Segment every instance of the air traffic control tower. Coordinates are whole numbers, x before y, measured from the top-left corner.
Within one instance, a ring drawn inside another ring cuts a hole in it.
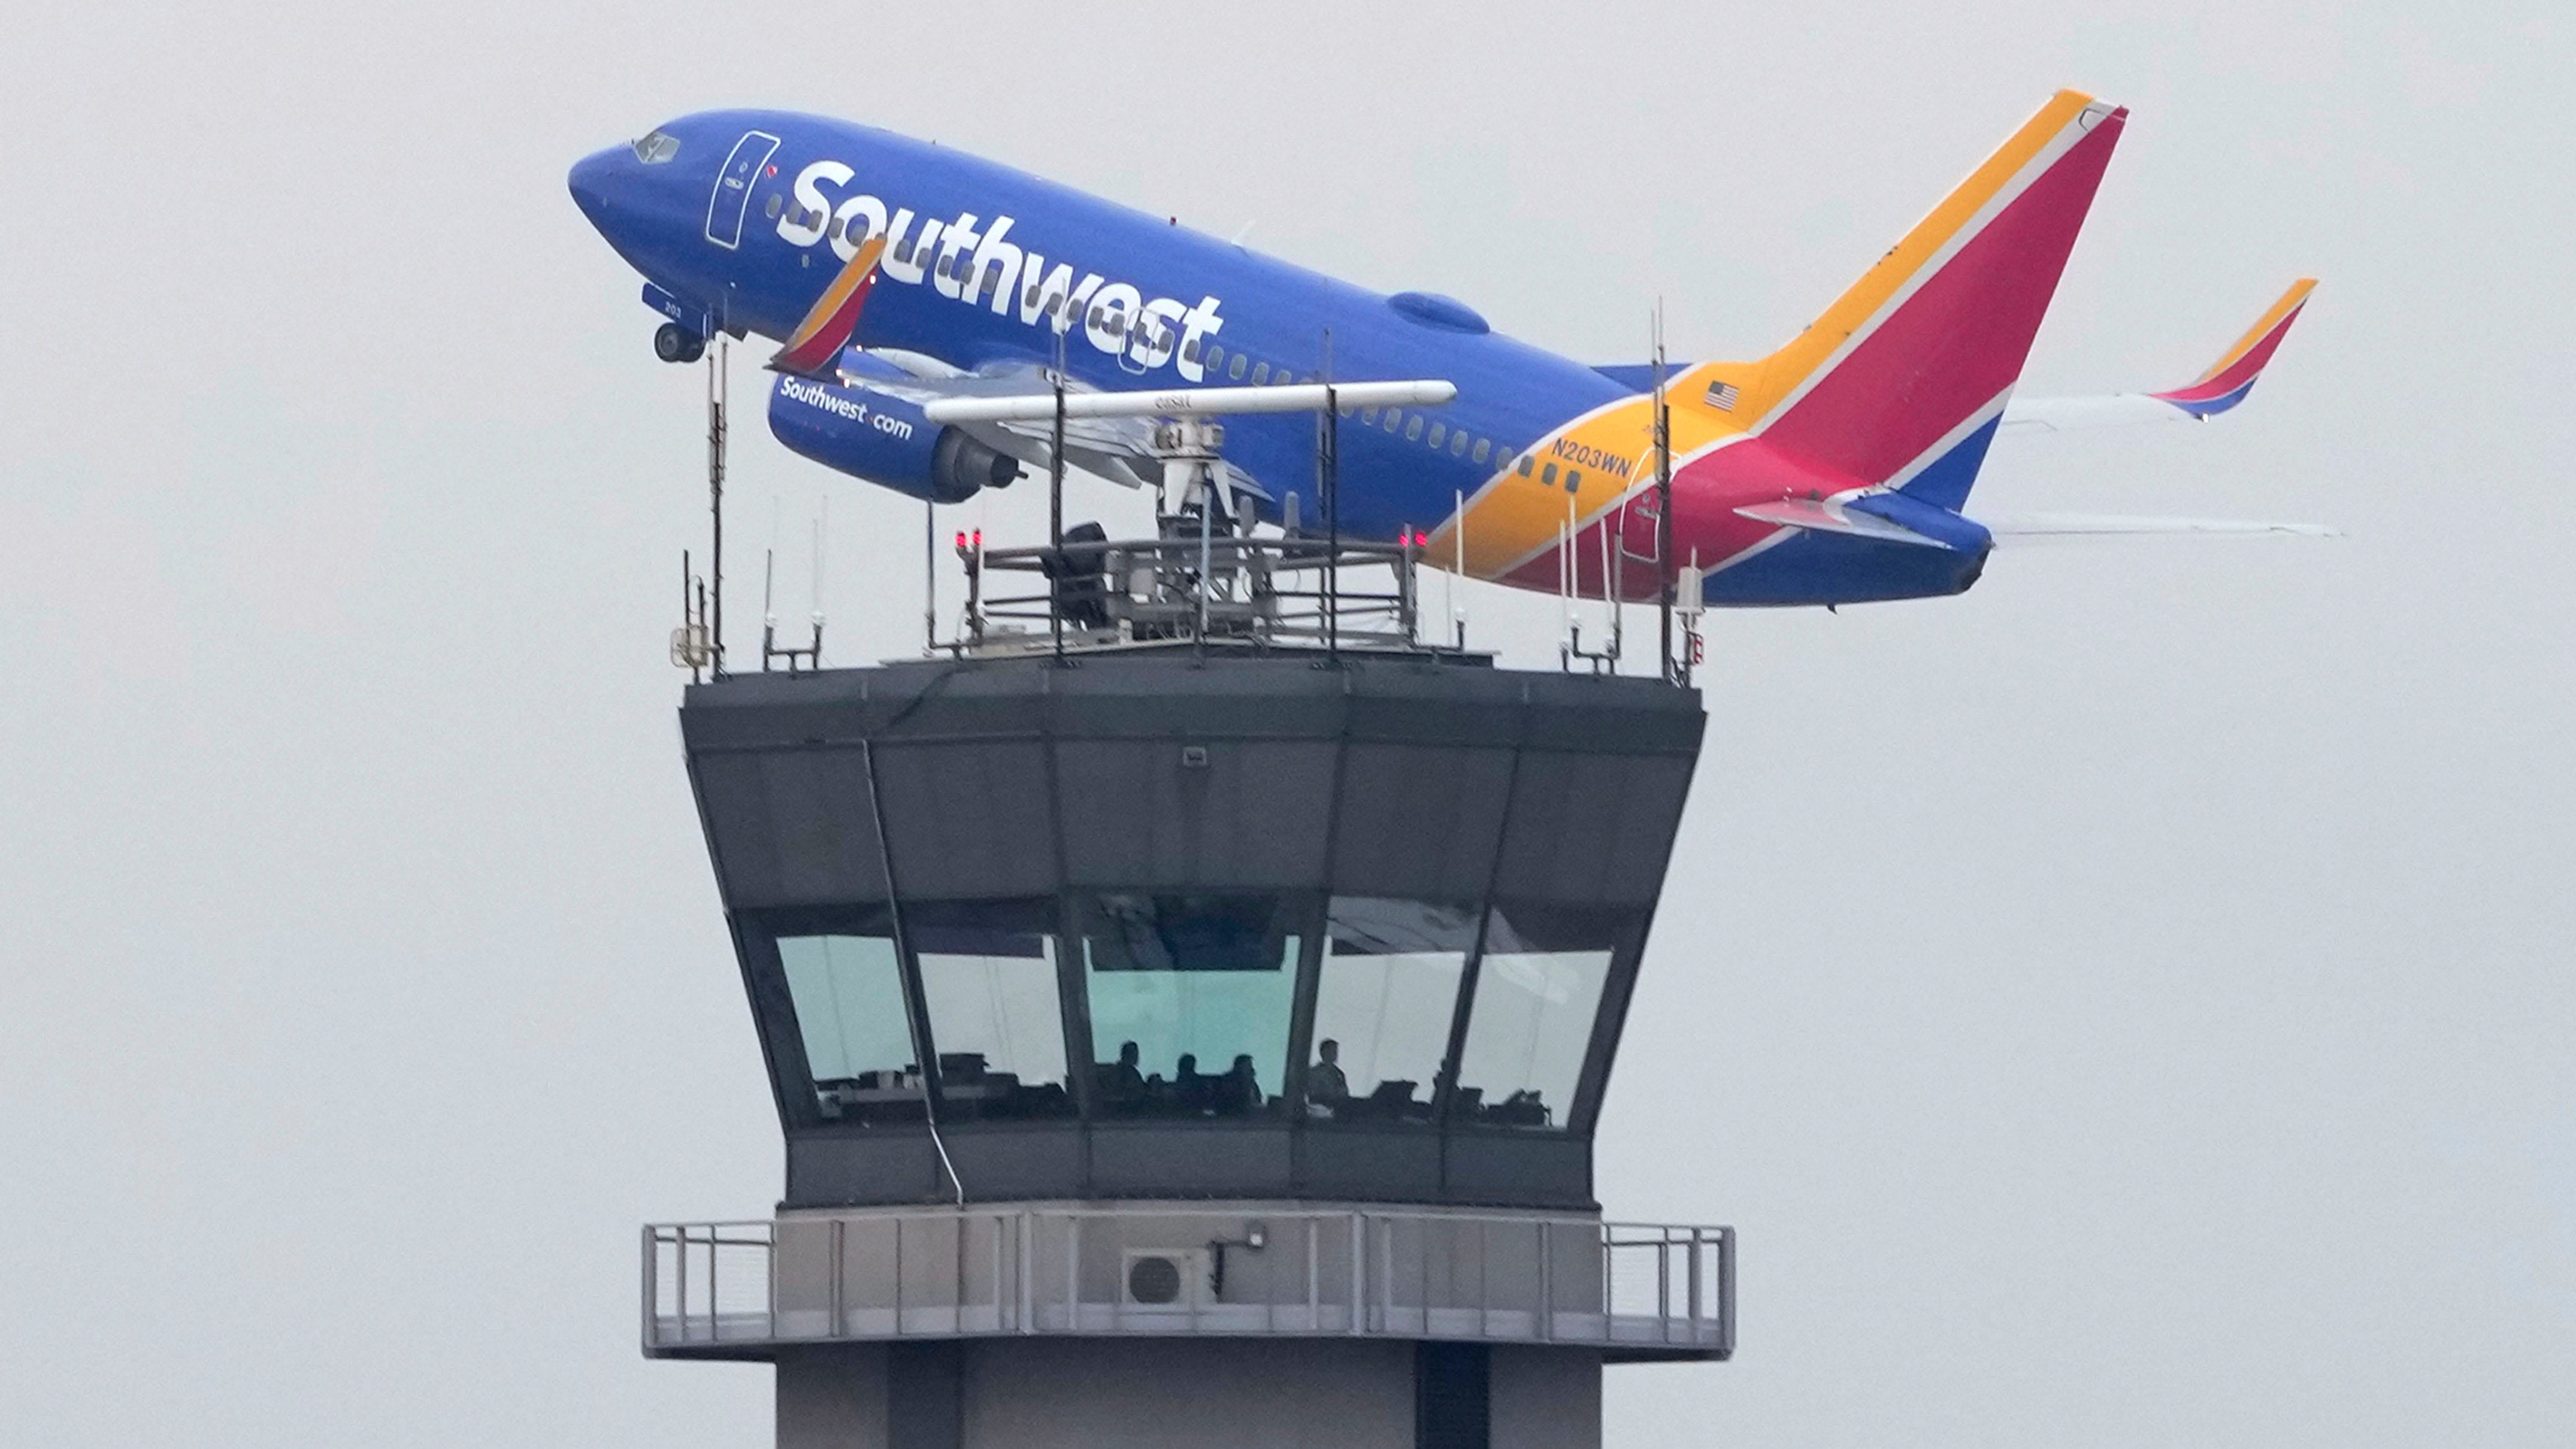
[[[1592,1143],[1705,719],[1695,690],[1662,678],[1496,669],[1488,658],[1417,640],[1413,549],[1215,536],[1168,524],[1159,540],[964,553],[973,588],[960,637],[927,661],[719,676],[688,688],[681,714],[686,759],[785,1137],[786,1190],[771,1221],[651,1225],[643,1235],[642,1346],[649,1357],[774,1363],[778,1445],[830,1449],[1575,1449],[1599,1444],[1604,1365],[1727,1358],[1733,1343],[1733,1238],[1729,1229],[1608,1222],[1596,1197]],[[997,596],[1012,577],[1034,580],[1029,600]]]

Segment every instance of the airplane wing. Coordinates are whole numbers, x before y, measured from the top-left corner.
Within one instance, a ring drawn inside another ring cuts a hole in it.
[[[925,355],[886,349],[863,352],[851,348],[840,360],[841,381],[895,396],[922,408],[967,399],[1046,398],[1049,402],[1047,422],[978,420],[950,422],[979,442],[1042,472],[1051,466],[1052,428],[1052,385],[1045,369],[1034,364],[1008,363],[977,372],[964,372]],[[1066,465],[1129,487],[1148,486],[1161,477],[1161,464],[1150,455],[1151,420],[1137,417],[1068,417],[1065,435]],[[1229,463],[1229,483],[1238,490],[1268,496]]]
[[[2001,418],[2003,432],[2058,432],[2145,423],[2203,420],[2229,410],[2244,400],[2300,312],[2317,282],[2312,278],[2298,279],[2215,364],[2188,385],[2161,391],[2072,398],[2013,399]]]
[[[2065,513],[2010,514],[1977,516],[1976,521],[1986,527],[2000,546],[2024,546],[2043,543],[2119,537],[2164,536],[2225,537],[2340,537],[2342,533],[2324,524]]]
[[[918,405],[930,421],[960,428],[971,437],[1036,469],[1048,468],[1056,413],[1051,373],[1037,364],[1014,361],[967,373],[924,355],[886,349],[848,350],[839,361],[842,381],[882,391]],[[1162,463],[1151,447],[1154,419],[1173,416],[1309,411],[1323,408],[1327,389],[1320,384],[1110,391],[1077,384],[1066,389],[1065,447],[1067,464],[1129,486],[1145,486],[1162,478]],[[1331,389],[1341,407],[1435,405],[1455,398],[1454,384],[1426,381],[1344,383]],[[1249,474],[1227,461],[1226,487],[1267,500],[1274,496]]]

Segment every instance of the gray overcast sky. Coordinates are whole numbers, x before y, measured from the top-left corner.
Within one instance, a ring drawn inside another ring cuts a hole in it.
[[[1330,8],[620,5],[577,12],[466,0],[434,7],[15,5],[0,19],[8,222],[0,253],[0,1233],[0,1425],[19,1444],[760,1445],[770,1432],[763,1370],[642,1363],[634,1349],[636,1223],[766,1212],[780,1184],[777,1134],[680,768],[665,647],[679,549],[700,541],[697,374],[653,362],[635,282],[565,198],[566,165],[675,113],[732,102],[808,107],[936,137],[1378,287],[1451,291],[1518,336],[1601,362],[1639,358],[1658,294],[1679,356],[1759,355],[1789,335],[2058,85],[2088,88],[2136,111],[2030,369],[2035,393],[2171,384],[2191,377],[2295,274],[2325,282],[2250,406],[2218,426],[2023,442],[1998,451],[1978,503],[2328,520],[2339,543],[2153,544],[2004,555],[1962,600],[1715,620],[1708,745],[1603,1133],[1599,1185],[1614,1214],[1741,1226],[1743,1351],[1732,1366],[1613,1370],[1612,1443],[2142,1445],[2564,1444],[2576,1440],[2576,983],[2571,983],[2570,514],[2569,21],[2557,7],[2135,3]],[[912,647],[919,512],[777,448],[744,367],[736,571],[832,498],[826,602],[844,661]],[[1553,605],[1473,590],[1474,631],[1521,662],[1550,657]],[[1043,505],[1018,495],[976,511],[1000,532]]]

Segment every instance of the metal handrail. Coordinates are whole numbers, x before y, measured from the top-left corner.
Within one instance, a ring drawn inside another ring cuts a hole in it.
[[[1030,1205],[896,1209],[645,1227],[642,1341],[648,1355],[830,1340],[1049,1334],[1356,1336],[1593,1344],[1730,1355],[1735,1341],[1734,1230],[1725,1227],[1643,1224],[1558,1216],[1367,1208],[1274,1210],[1213,1203],[1204,1207]],[[1266,1258],[1256,1297],[1248,1288],[1153,1308],[1084,1289],[1085,1262],[1106,1263],[1124,1249],[1190,1251],[1208,1223],[1241,1225],[1204,1245],[1206,1251],[1249,1251],[1239,1234],[1255,1220],[1267,1220],[1263,1251],[1293,1254],[1285,1270]],[[781,1274],[781,1232],[818,1235],[824,1271]],[[916,1302],[904,1287],[914,1268],[938,1267],[946,1286]],[[855,1250],[892,1282],[876,1294],[851,1283]],[[1327,1257],[1348,1257],[1348,1295],[1325,1292]],[[725,1273],[718,1265],[726,1252],[760,1254],[762,1273]],[[1202,1225],[1135,1243],[1131,1225],[1159,1221]],[[851,1246],[871,1228],[887,1233],[893,1249],[872,1256]],[[1497,1274],[1497,1262],[1515,1256],[1515,1238],[1535,1245],[1535,1258]],[[1109,1233],[1109,1249],[1084,1256],[1085,1227]],[[987,1279],[970,1290],[966,1262],[976,1248]],[[759,1301],[727,1303],[726,1283],[740,1301],[755,1283]]]
[[[1224,534],[1172,533],[1160,538],[1071,542],[1057,547],[986,548],[979,534],[959,534],[957,551],[968,582],[959,636],[936,646],[958,656],[1054,649],[1060,625],[1063,649],[1079,652],[1175,645],[1269,648],[1337,647],[1443,655],[1462,653],[1460,644],[1426,645],[1419,637],[1418,567],[1424,555],[1422,536],[1394,544]],[[1068,592],[1076,581],[1089,585],[1092,615],[1085,621],[1065,614]],[[1044,577],[1047,582],[1031,593],[999,594],[992,584],[1009,575]],[[1387,569],[1388,581],[1377,589],[1353,584],[1348,576]]]

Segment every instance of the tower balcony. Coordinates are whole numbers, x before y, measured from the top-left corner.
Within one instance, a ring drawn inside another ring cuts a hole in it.
[[[1734,1346],[1734,1236],[1731,1228],[1610,1223],[1584,1216],[1236,1202],[1164,1206],[1064,1204],[785,1213],[775,1221],[655,1225],[644,1232],[642,1344],[648,1357],[771,1360],[783,1350],[825,1345],[1009,1337],[1387,1339],[1593,1348],[1607,1360],[1726,1359]]]

